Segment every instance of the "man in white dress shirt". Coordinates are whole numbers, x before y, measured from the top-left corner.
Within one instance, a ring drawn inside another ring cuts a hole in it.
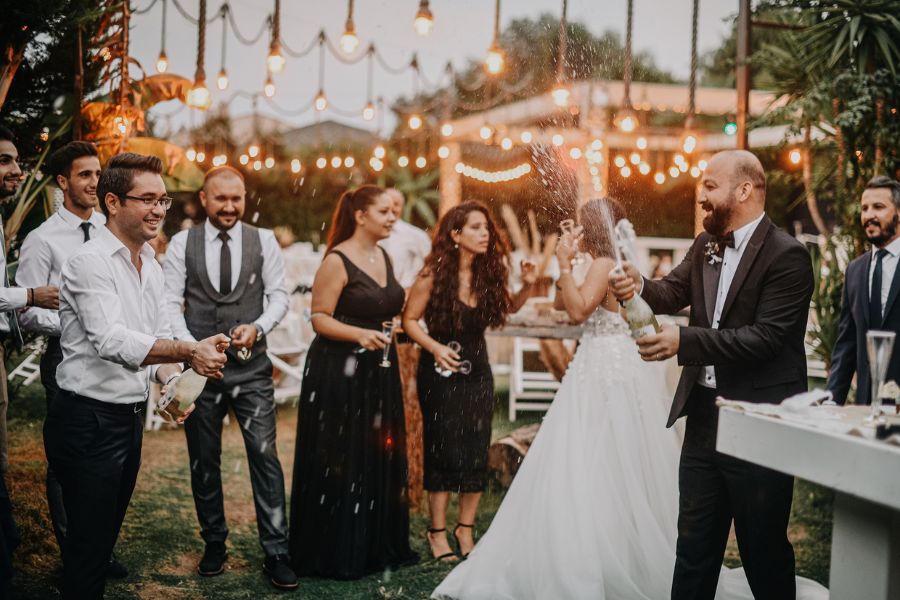
[[[16,310],[29,306],[37,306],[52,309],[58,308],[59,298],[57,285],[35,284],[31,287],[9,287],[9,281],[7,272],[6,249],[2,220],[0,220],[0,273],[2,286],[0,290],[0,337],[11,337],[14,346],[21,346],[22,340]],[[0,203],[16,195],[22,176],[22,172],[18,164],[19,157],[13,133],[5,127],[0,126]],[[7,378],[4,347],[0,343],[0,475],[5,474],[8,467],[7,436],[7,411],[8,405]]]
[[[271,362],[267,356],[265,337],[288,312],[288,295],[284,286],[284,265],[281,250],[271,230],[261,229],[240,221],[245,211],[245,187],[242,173],[231,167],[223,166],[209,170],[199,195],[207,217],[205,222],[174,235],[167,251],[164,269],[166,281],[166,306],[176,339],[189,340],[226,332],[232,340],[222,381],[209,381],[196,403],[196,410],[185,426],[191,469],[191,484],[202,537],[207,547],[197,569],[201,576],[217,576],[224,571],[228,530],[224,511],[221,475],[221,439],[223,419],[231,406],[244,439],[256,511],[260,543],[265,553],[264,570],[276,589],[295,589],[298,584],[288,556],[288,530],[285,515],[284,478],[276,447],[276,417]]]
[[[838,336],[832,354],[832,366],[826,387],[833,393],[835,402],[844,405],[855,373],[857,378],[856,404],[870,404],[872,390],[865,336],[869,330],[887,330],[900,334],[900,306],[896,303],[900,290],[900,272],[897,268],[900,256],[900,182],[885,176],[878,176],[869,181],[861,197],[860,218],[867,239],[872,245],[871,250],[851,262],[846,268]],[[900,381],[900,349],[895,345],[888,367],[885,381]]]
[[[97,185],[101,172],[101,168],[96,147],[91,142],[73,141],[59,148],[48,160],[49,169],[63,194],[63,205],[41,225],[29,233],[22,244],[16,276],[17,283],[22,286],[58,285],[63,264],[106,223],[104,215],[94,210],[97,205]],[[58,310],[30,306],[19,313],[21,328],[47,336],[47,346],[41,358],[40,369],[48,410],[57,393],[56,370],[62,359],[62,351],[59,340],[60,326]],[[48,467],[46,481],[47,500],[53,528],[58,544],[62,549],[66,526],[66,518],[61,488],[52,470]],[[128,573],[117,563],[112,564],[110,576],[121,577]]]
[[[218,334],[197,342],[171,340],[171,330],[163,306],[163,273],[148,242],[156,236],[171,203],[161,176],[162,164],[158,158],[127,153],[113,157],[99,178],[97,193],[108,222],[64,264],[60,277],[60,322],[63,359],[57,370],[58,391],[44,425],[45,448],[50,465],[63,488],[68,525],[63,545],[63,598],[74,600],[103,598],[108,563],[135,485],[140,462],[144,410],[152,377],[165,385],[181,373],[183,361],[199,373],[212,379],[221,378],[228,338]]]
[[[389,188],[384,192],[392,199],[392,209],[397,219],[393,226],[391,235],[380,243],[390,257],[394,276],[404,289],[409,289],[423,266],[425,259],[431,250],[431,240],[427,233],[402,219],[402,214],[405,202],[403,194],[395,188]]]

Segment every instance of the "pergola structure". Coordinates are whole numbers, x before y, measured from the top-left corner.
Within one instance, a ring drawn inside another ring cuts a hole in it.
[[[672,155],[678,164],[706,166],[703,157],[720,150],[738,147],[738,136],[713,129],[687,131],[679,115],[688,113],[689,89],[688,85],[632,82],[630,94],[632,107],[640,114],[672,113],[669,126],[640,125],[628,133],[614,124],[613,116],[623,105],[625,86],[622,81],[585,80],[571,83],[568,102],[561,106],[551,92],[468,116],[445,124],[442,128],[442,150],[440,154],[440,213],[461,202],[463,178],[472,173],[464,163],[465,146],[469,144],[500,144],[504,149],[539,144],[555,146],[575,160],[567,161],[575,170],[578,187],[578,201],[582,203],[607,190],[611,169],[621,167],[622,156]],[[723,123],[736,115],[738,99],[735,89],[698,87],[695,98],[696,123],[713,116],[721,118]],[[785,127],[761,127],[749,132],[749,148],[772,146],[785,141]],[[759,116],[784,102],[771,93],[763,91],[750,91],[748,109],[751,117]],[[659,173],[651,173],[649,165],[640,164],[632,159],[627,169],[636,176],[665,177]],[[685,138],[688,134],[695,138],[690,150],[686,152]],[[697,177],[695,168],[682,167],[678,171]],[[526,167],[513,175],[527,173],[530,168]],[[554,126],[547,123],[561,123],[566,125]]]

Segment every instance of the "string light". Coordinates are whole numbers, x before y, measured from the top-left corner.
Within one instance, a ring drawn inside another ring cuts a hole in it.
[[[348,16],[345,25],[345,29],[340,39],[339,43],[342,50],[347,54],[352,54],[357,48],[359,44],[359,39],[356,34],[353,18],[353,0],[348,0]]]
[[[402,168],[404,168],[408,166],[409,162],[409,158],[405,155],[401,155],[398,159],[397,164]]]
[[[188,160],[193,162],[196,158],[196,154],[197,154],[196,150],[194,148],[190,147],[185,153],[185,155]]]
[[[227,89],[229,81],[227,73],[224,67],[219,71],[217,78],[217,87],[219,90],[223,90]]]
[[[571,91],[562,83],[557,83],[551,92],[552,97],[555,105],[561,107],[565,107],[569,105]]]
[[[446,146],[440,146],[437,153],[440,158],[444,159],[449,157],[450,151],[448,147]]]
[[[505,58],[504,51],[497,45],[495,41],[488,50],[485,62],[485,67],[488,72],[493,75],[499,74],[503,71],[505,64]]]
[[[164,73],[167,71],[169,62],[165,51],[163,49],[160,53],[156,63],[156,69],[158,73]]]
[[[480,137],[484,140],[488,140],[492,136],[493,132],[489,126],[485,125],[480,128]]]
[[[241,165],[247,165],[249,162],[249,157],[247,154],[243,154],[239,157],[239,161]]]
[[[427,163],[426,159],[424,156],[420,156],[416,158],[415,164],[417,168],[421,169],[425,167]]]
[[[227,158],[225,154],[221,154],[213,157],[212,162],[213,166],[222,166],[227,162]]]
[[[441,127],[441,134],[446,137],[452,135],[453,131],[453,127],[452,124],[448,123],[444,123]]]
[[[264,92],[266,96],[270,98],[274,96],[276,91],[274,83],[270,75],[268,75],[264,85]]]
[[[370,159],[369,163],[372,169],[377,172],[382,170],[384,165],[382,161],[374,157]]]
[[[363,110],[362,117],[363,115],[364,120],[369,121],[373,120],[376,114],[376,110],[374,104],[370,100],[366,105]]]
[[[662,172],[658,172],[654,175],[654,179],[656,183],[662,185],[665,181],[665,176]]]
[[[334,168],[339,168],[343,162],[340,156],[334,156],[331,160],[331,166]]]
[[[379,159],[383,159],[384,158],[386,154],[386,150],[385,149],[382,145],[379,145],[374,148],[373,153],[374,156]]]
[[[317,94],[314,101],[315,109],[320,112],[325,110],[328,105],[328,101],[325,95],[324,90],[320,89]]]
[[[683,151],[687,154],[691,154],[696,147],[697,143],[697,138],[693,134],[689,134],[684,137],[682,144]]]
[[[259,160],[257,160],[253,162],[253,169],[256,171],[260,171],[262,168],[262,162]]]
[[[162,5],[162,16],[160,52],[156,64],[156,69],[158,73],[164,73],[168,70],[169,63],[167,55],[165,51],[166,39],[166,27],[167,21],[166,17],[167,9],[167,0],[163,0]]]
[[[709,163],[705,160],[701,160],[698,162],[698,166],[701,170],[701,171],[705,170],[708,164]]]
[[[689,169],[689,166],[687,162],[680,162],[677,167],[681,173],[687,173]]]
[[[414,20],[414,28],[417,34],[421,36],[425,36],[429,35],[433,27],[433,16],[429,8],[429,0],[420,0],[419,8]]]
[[[643,150],[647,149],[647,139],[644,137],[639,137],[636,141],[636,145],[638,149]]]
[[[267,69],[270,73],[280,73],[284,68],[286,61],[281,52],[281,46],[279,42],[273,41],[266,59]]]
[[[631,171],[630,167],[626,166],[621,168],[620,172],[622,177],[626,178],[630,177],[631,173]]]
[[[529,162],[523,163],[510,169],[491,172],[482,170],[460,162],[455,167],[456,172],[467,177],[486,183],[495,183],[506,182],[521,178],[531,172],[532,168]]]
[[[631,162],[631,164],[636,165],[640,163],[641,161],[641,157],[639,153],[635,152],[634,152],[630,154],[629,158],[629,162]]]
[[[645,162],[641,162],[638,166],[638,168],[639,172],[643,175],[648,175],[650,171],[651,170],[649,165]]]
[[[327,159],[324,157],[319,157],[316,161],[316,167],[320,169],[324,169],[327,165]]]
[[[523,131],[520,136],[520,138],[523,143],[527,144],[531,143],[531,142],[533,138],[532,133],[529,131]]]
[[[669,175],[673,178],[677,178],[680,174],[680,170],[676,167],[674,166],[669,169]]]
[[[343,163],[346,168],[350,168],[354,167],[355,163],[355,158],[352,156],[348,156],[344,159]]]
[[[270,169],[274,166],[275,162],[274,158],[270,156],[265,159],[264,163],[266,168]]]
[[[409,117],[408,121],[408,125],[411,130],[416,130],[420,129],[423,123],[422,119],[419,115],[414,113]]]
[[[630,133],[636,130],[638,126],[638,117],[634,110],[630,108],[624,108],[618,113],[616,121],[616,126],[622,131],[626,133]]]
[[[564,137],[560,134],[554,134],[552,137],[552,142],[555,146],[559,147],[563,145],[565,140],[564,141]]]
[[[511,139],[505,136],[501,142],[501,148],[504,150],[509,150],[513,147],[513,143]]]
[[[626,164],[626,160],[623,156],[619,155],[615,157],[614,162],[615,166],[620,168],[624,167]]]
[[[248,148],[247,155],[248,153],[249,157],[254,158],[258,155],[260,150],[259,146],[255,144],[251,144]]]
[[[291,162],[291,169],[294,174],[299,173],[301,170],[301,163],[299,159],[294,158]]]
[[[790,151],[789,155],[789,159],[792,164],[797,165],[801,163],[802,159],[802,155],[800,151],[796,149]]]
[[[571,158],[575,160],[577,160],[581,158],[582,157],[582,153],[581,149],[577,147],[572,147],[574,148],[571,148],[569,153]]]
[[[205,152],[201,151],[198,151],[196,155],[196,160],[201,163],[204,162],[206,157]]]
[[[701,175],[701,170],[696,166],[695,166],[690,169],[690,175],[695,178],[697,178]]]
[[[187,96],[187,103],[190,107],[202,110],[207,109],[211,104],[211,96],[204,79],[197,79],[194,83]]]
[[[599,151],[603,146],[602,141],[599,139],[594,139],[592,143],[591,144],[591,148],[596,151]]]

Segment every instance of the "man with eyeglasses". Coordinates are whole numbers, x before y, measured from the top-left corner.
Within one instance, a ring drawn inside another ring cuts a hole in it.
[[[143,427],[142,411],[146,405],[151,377],[166,386],[181,372],[183,361],[199,373],[212,379],[221,378],[228,338],[217,334],[197,342],[174,341],[163,305],[163,274],[148,241],[156,237],[170,204],[161,175],[163,163],[156,157],[127,153],[113,157],[99,178],[96,192],[108,221],[64,263],[60,276],[60,343],[64,354],[56,374],[59,391],[51,405],[44,427],[44,442],[49,462],[62,487],[69,526],[63,544],[63,598],[85,600],[103,597],[109,559],[129,504],[139,468]]]
[[[260,229],[241,221],[246,206],[243,174],[231,167],[221,166],[208,171],[199,196],[207,216],[206,222],[174,235],[167,250],[164,268],[166,279],[166,304],[176,339],[190,340],[218,333],[228,333],[231,339],[228,362],[221,380],[208,382],[197,402],[195,413],[185,426],[191,471],[191,484],[202,537],[207,547],[197,569],[201,576],[217,576],[224,571],[228,530],[224,511],[221,472],[221,447],[222,421],[230,406],[234,412],[245,443],[256,512],[260,543],[266,555],[263,567],[273,586],[286,591],[299,587],[288,556],[288,530],[285,512],[284,478],[276,447],[276,416],[271,362],[266,353],[265,335],[285,316],[289,298],[284,285],[284,266],[281,252],[272,230]]]

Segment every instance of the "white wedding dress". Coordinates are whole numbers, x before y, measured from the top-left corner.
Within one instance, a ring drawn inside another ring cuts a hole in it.
[[[434,591],[431,598],[467,600],[664,600],[670,597],[677,528],[678,494],[677,476],[681,442],[675,430],[664,428],[670,402],[662,363],[643,363],[622,317],[599,307],[586,323],[583,337],[542,426],[489,528],[466,561],[462,561]],[[723,568],[716,600],[753,600],[743,570]],[[798,577],[798,599],[828,598],[827,590],[815,582]]]

